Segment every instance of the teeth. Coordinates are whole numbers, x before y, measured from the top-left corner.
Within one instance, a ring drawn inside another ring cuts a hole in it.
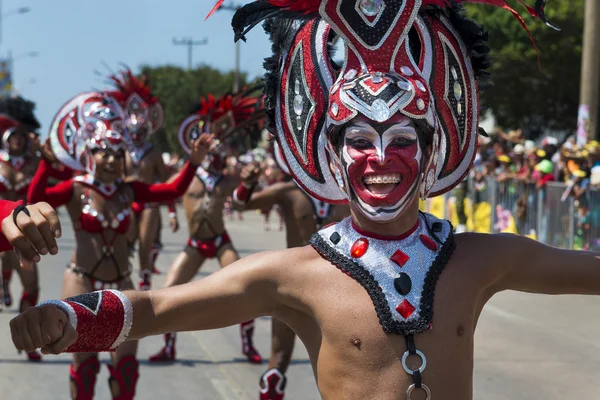
[[[374,175],[366,176],[364,179],[364,183],[369,185],[372,184],[392,184],[399,183],[401,180],[401,176],[398,174],[392,174],[388,175]]]

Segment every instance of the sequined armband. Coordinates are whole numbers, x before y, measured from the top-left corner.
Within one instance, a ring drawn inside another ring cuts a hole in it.
[[[90,352],[113,351],[126,340],[132,325],[133,309],[131,302],[122,292],[114,290],[105,290],[85,294],[69,298],[63,301],[54,300],[43,302],[38,306],[53,305],[58,307],[68,315],[69,321],[76,330],[79,336],[76,342],[65,351],[68,352]]]

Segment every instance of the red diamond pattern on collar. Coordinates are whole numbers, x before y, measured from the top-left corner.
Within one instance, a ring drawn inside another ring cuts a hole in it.
[[[352,257],[355,258],[359,258],[363,256],[366,252],[369,246],[369,241],[365,238],[359,238],[352,246],[350,252]]]
[[[412,315],[415,310],[415,308],[408,300],[404,299],[396,308],[396,309],[401,316],[405,319],[407,319]]]
[[[430,250],[433,251],[437,251],[438,247],[436,243],[428,236],[424,234],[421,234],[420,237],[421,242]]]
[[[410,258],[409,256],[402,251],[398,249],[390,259],[392,261],[398,265],[398,266],[403,267]]]

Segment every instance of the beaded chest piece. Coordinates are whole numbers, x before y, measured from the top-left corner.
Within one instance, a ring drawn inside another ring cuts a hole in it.
[[[328,226],[311,237],[311,244],[322,256],[361,284],[371,297],[381,324],[385,332],[403,335],[413,335],[424,331],[430,327],[432,322],[435,285],[455,247],[451,223],[422,213],[416,226],[402,237],[387,240],[370,236],[354,227],[350,217],[339,223]]]
[[[198,167],[196,171],[196,176],[204,183],[205,189],[208,193],[214,192],[213,191],[217,185],[221,180],[224,176],[221,174],[212,174],[202,167]]]

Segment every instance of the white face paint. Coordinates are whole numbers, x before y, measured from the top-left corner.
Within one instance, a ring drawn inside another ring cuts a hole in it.
[[[341,160],[347,184],[346,189],[351,202],[369,219],[383,222],[395,219],[417,195],[422,173],[422,152],[416,131],[408,118],[398,116],[384,123],[376,123],[359,117],[345,129]]]

